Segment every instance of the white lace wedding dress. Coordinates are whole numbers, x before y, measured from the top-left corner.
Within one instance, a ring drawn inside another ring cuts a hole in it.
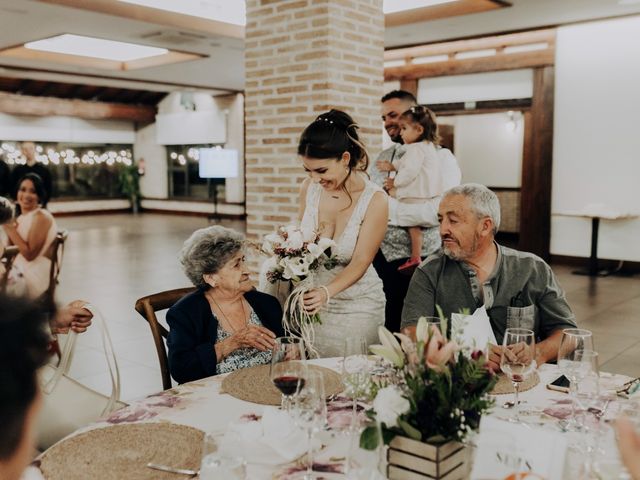
[[[369,265],[363,276],[354,284],[330,299],[329,303],[320,313],[322,324],[314,327],[314,347],[321,357],[343,356],[344,339],[361,335],[366,338],[368,345],[379,343],[377,328],[385,323],[385,297],[381,281],[373,266]],[[365,178],[365,188],[358,199],[347,225],[341,235],[334,239],[337,245],[332,253],[338,257],[339,263],[335,268],[328,270],[321,268],[316,275],[316,285],[326,285],[348,265],[354,252],[361,225],[370,202],[373,195],[382,189]],[[308,187],[305,210],[301,223],[302,227],[318,229],[318,213],[322,187],[316,183],[311,183]]]

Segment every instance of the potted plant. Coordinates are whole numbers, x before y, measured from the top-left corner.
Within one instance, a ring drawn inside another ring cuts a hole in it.
[[[140,175],[138,167],[134,164],[129,165],[124,165],[120,171],[119,180],[120,190],[130,201],[133,213],[137,213],[139,209],[140,191],[139,179]]]
[[[463,352],[455,342],[447,340],[440,332],[447,332],[445,319],[441,316],[441,328],[428,324],[425,318],[420,318],[416,327],[415,340],[403,334],[392,334],[382,326],[379,330],[381,345],[370,346],[371,351],[392,363],[396,380],[380,387],[375,395],[372,410],[368,411],[372,422],[361,434],[360,444],[363,449],[375,449],[381,441],[389,445],[387,474],[389,479],[411,478],[422,479],[458,478],[459,469],[463,471],[466,458],[463,442],[469,433],[478,429],[481,415],[494,404],[488,394],[495,384],[496,377],[489,371],[482,351]]]

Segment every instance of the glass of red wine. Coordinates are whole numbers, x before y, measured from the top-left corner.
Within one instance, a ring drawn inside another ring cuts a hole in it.
[[[305,355],[304,344],[300,338],[288,336],[276,338],[272,351],[270,374],[270,378],[274,385],[282,393],[281,406],[282,410],[289,411],[291,407],[292,399],[304,386],[307,370]]]

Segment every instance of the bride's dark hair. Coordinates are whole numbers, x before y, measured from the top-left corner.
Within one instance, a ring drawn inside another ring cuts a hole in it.
[[[340,159],[344,152],[349,152],[350,158],[348,166],[349,170],[366,171],[369,163],[369,158],[365,148],[359,138],[357,131],[359,127],[348,114],[339,110],[333,109],[328,112],[321,114],[309,125],[305,129],[300,138],[298,148],[298,154],[312,159],[327,159],[331,158]]]

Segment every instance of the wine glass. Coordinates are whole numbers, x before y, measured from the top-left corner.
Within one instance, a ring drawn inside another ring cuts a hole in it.
[[[579,430],[580,427],[576,418],[576,394],[579,383],[582,379],[589,371],[588,365],[583,365],[582,360],[585,352],[589,351],[593,352],[593,337],[591,332],[585,329],[572,328],[568,329],[564,329],[558,352],[558,365],[561,371],[570,380],[570,392],[572,403],[571,417],[564,429],[571,430]]]
[[[357,408],[357,400],[365,394],[369,381],[369,371],[370,367],[367,354],[368,349],[366,339],[363,337],[356,336],[345,339],[342,373],[342,380],[345,387],[345,394],[352,398],[352,417],[351,428],[353,429],[355,424]]]
[[[576,400],[581,410],[583,419],[580,423],[583,431],[583,452],[586,458],[584,465],[586,475],[591,479],[595,459],[599,452],[599,439],[601,426],[600,420],[608,405],[609,401],[600,391],[598,360],[597,352],[585,350],[575,350],[574,355],[575,361],[580,361],[581,369],[585,372],[576,390]]]
[[[535,341],[534,332],[528,329],[514,328],[508,328],[505,332],[502,353],[500,363],[501,371],[506,374],[513,384],[515,392],[514,407],[514,420],[520,423],[519,412],[519,391],[521,383],[525,381],[536,369],[535,354]]]
[[[365,338],[360,336],[356,336],[345,339],[342,372],[342,380],[345,387],[345,394],[352,398],[352,410],[350,426],[347,432],[349,436],[349,444],[346,462],[345,463],[345,473],[348,473],[351,465],[351,461],[354,439],[357,435],[359,428],[359,423],[357,419],[357,403],[358,399],[365,396],[368,388],[370,379],[369,374],[370,366],[367,355],[368,349],[367,343]]]
[[[303,342],[299,337],[276,337],[272,352],[270,371],[270,378],[273,383],[282,393],[281,404],[281,409],[288,412],[290,410],[292,397],[304,386],[307,370]]]
[[[299,477],[304,480],[311,480],[316,478],[313,472],[313,444],[314,434],[324,429],[327,422],[327,411],[323,377],[322,371],[308,370],[304,385],[300,389],[293,402],[292,411],[295,423],[305,431],[307,435],[308,445],[308,464],[306,472]]]

